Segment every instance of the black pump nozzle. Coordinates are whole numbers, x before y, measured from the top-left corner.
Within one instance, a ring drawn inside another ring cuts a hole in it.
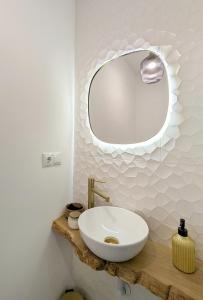
[[[178,228],[178,234],[184,237],[187,237],[188,236],[188,232],[186,228],[185,227],[185,219],[180,219],[180,226]]]

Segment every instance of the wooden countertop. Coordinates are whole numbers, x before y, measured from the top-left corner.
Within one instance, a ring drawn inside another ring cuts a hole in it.
[[[140,254],[134,258],[126,262],[120,263],[107,262],[93,254],[87,247],[81,239],[79,230],[73,230],[68,227],[67,220],[62,216],[53,222],[52,227],[54,231],[64,236],[74,246],[76,254],[77,254],[80,260],[96,270],[104,270],[113,276],[116,276],[128,283],[138,283],[148,289],[154,294],[166,300],[203,300],[203,261],[197,261],[197,271],[193,274],[185,274],[175,268],[171,262],[171,250],[164,246],[151,241],[148,241],[146,245]]]

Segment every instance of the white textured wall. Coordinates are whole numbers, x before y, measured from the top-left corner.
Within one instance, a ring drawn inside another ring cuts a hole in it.
[[[0,247],[0,299],[5,300],[56,300],[64,288],[72,285],[69,265],[71,264],[71,252],[67,247],[67,243],[54,235],[51,231],[51,221],[60,214],[65,204],[72,199],[72,150],[74,69],[74,1],[70,0],[19,0],[0,0],[0,139],[1,143],[0,152],[0,234],[1,238]],[[63,166],[56,168],[41,169],[41,155],[42,151],[57,151],[62,152]]]
[[[103,1],[95,0],[77,0],[77,16],[76,65],[77,96],[76,129],[75,133],[76,145],[74,176],[74,198],[78,201],[87,201],[87,179],[90,175],[107,180],[106,188],[111,197],[111,203],[138,211],[145,217],[149,225],[152,239],[170,245],[171,236],[177,226],[180,217],[184,217],[188,225],[190,234],[196,240],[198,257],[203,258],[203,117],[203,87],[202,83],[203,77],[203,1],[181,0],[177,1],[147,0],[140,1],[130,0],[107,0]],[[179,88],[178,102],[175,107],[176,111],[182,115],[183,122],[179,126],[179,130],[175,132],[175,137],[156,151],[146,150],[143,155],[134,155],[130,152],[110,146],[103,149],[93,142],[91,135],[87,131],[87,109],[86,111],[88,82],[91,71],[95,66],[95,61],[101,61],[107,54],[127,47],[138,41],[138,45],[142,39],[153,45],[170,45],[179,52],[180,57],[170,57],[173,64],[177,58],[181,68],[178,75],[181,81]]]

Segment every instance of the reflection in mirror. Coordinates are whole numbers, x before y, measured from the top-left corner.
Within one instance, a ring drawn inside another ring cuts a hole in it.
[[[92,131],[97,138],[107,143],[116,144],[133,144],[143,142],[148,140],[155,136],[160,131],[164,124],[167,116],[169,101],[169,92],[166,72],[164,72],[164,66],[159,57],[150,51],[146,50],[141,50],[129,53],[104,64],[94,76],[91,82],[89,93],[88,105],[89,111],[89,120]],[[147,83],[155,83],[153,84],[145,84]]]
[[[164,73],[164,66],[161,60],[157,55],[153,54],[150,53],[141,63],[140,66],[140,70],[143,83],[152,84],[159,82],[163,77]]]

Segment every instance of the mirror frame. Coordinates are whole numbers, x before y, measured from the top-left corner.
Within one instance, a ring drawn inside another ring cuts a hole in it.
[[[97,58],[90,63],[88,68],[83,92],[82,92],[80,100],[80,126],[82,130],[82,134],[80,134],[85,140],[86,144],[92,144],[100,149],[103,153],[107,153],[119,152],[120,154],[128,152],[127,153],[140,156],[140,155],[149,154],[162,147],[172,139],[176,140],[179,136],[179,126],[182,122],[181,110],[181,106],[178,102],[179,87],[181,82],[178,76],[180,65],[178,61],[180,58],[180,53],[170,45],[160,46],[150,46],[144,39],[138,39],[140,45],[136,48],[133,46],[128,44],[124,50],[113,51],[111,50],[102,51],[101,54],[102,58]],[[168,79],[169,91],[169,107],[165,124],[159,132],[153,137],[147,141],[133,144],[108,144],[98,139],[94,134],[91,129],[88,112],[88,98],[89,90],[93,77],[104,64],[116,58],[126,54],[141,50],[148,50],[153,52],[160,57],[164,64]]]

